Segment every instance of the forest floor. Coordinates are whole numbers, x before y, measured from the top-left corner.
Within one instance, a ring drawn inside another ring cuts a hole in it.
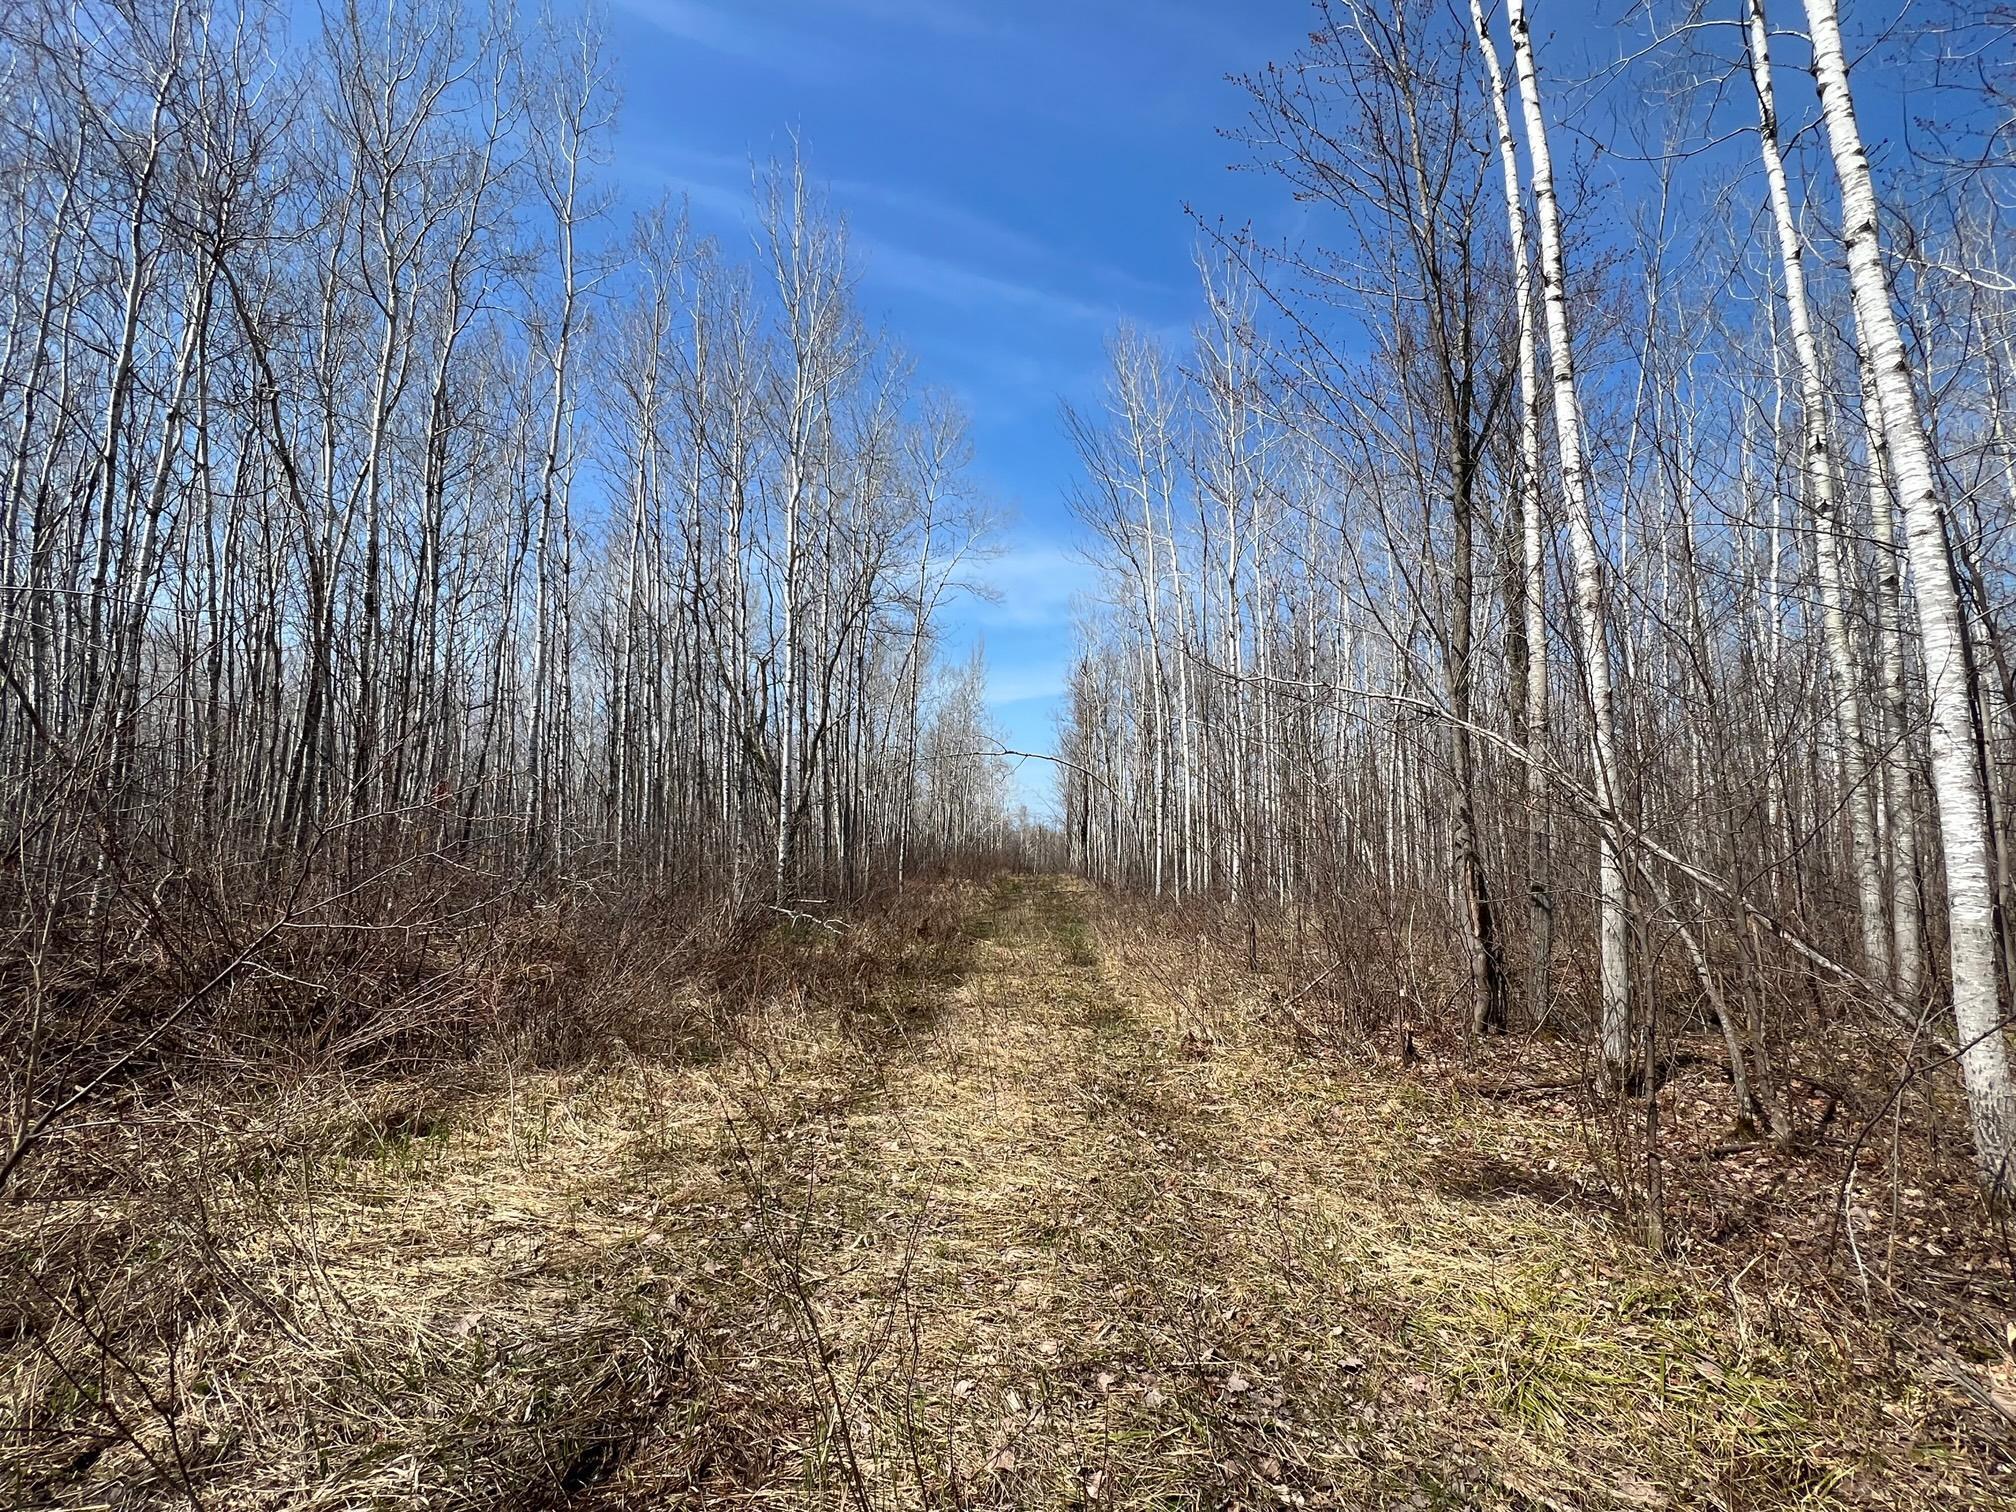
[[[1994,1412],[1944,1379],[1901,1321],[1868,1315],[1762,1250],[1739,1259],[1658,1257],[1533,1150],[1535,1112],[1387,1065],[1343,1066],[1296,1054],[1257,1021],[1195,1026],[1166,986],[1103,948],[1099,896],[1070,879],[1012,877],[942,890],[957,929],[853,1007],[827,1012],[777,994],[718,1041],[679,1056],[616,1052],[577,1070],[516,1076],[441,1106],[373,1114],[369,1136],[311,1170],[253,1179],[213,1203],[206,1293],[154,1357],[88,1379],[8,1345],[16,1505],[268,1507],[938,1507],[1719,1508],[2011,1506],[2011,1442]],[[64,1435],[93,1411],[117,1431]]]

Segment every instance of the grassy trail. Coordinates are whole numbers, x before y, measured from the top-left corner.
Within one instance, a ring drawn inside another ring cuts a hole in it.
[[[736,1146],[772,1302],[793,1317],[800,1356],[780,1370],[797,1423],[795,1500],[834,1505],[1584,1507],[1819,1505],[1880,1470],[1854,1355],[1795,1293],[1757,1301],[1646,1257],[1565,1182],[1491,1154],[1517,1135],[1422,1085],[1390,1077],[1346,1081],[1236,1027],[1198,1036],[1164,983],[1127,979],[1100,958],[1090,889],[1066,879],[1001,879],[973,916],[970,971],[922,1012],[873,1032],[860,1059],[831,1047],[778,1078]]]
[[[186,1337],[177,1370],[208,1385],[154,1460],[183,1454],[212,1507],[1363,1507],[1642,1508],[1994,1505],[1979,1453],[1942,1440],[1934,1403],[1867,1349],[1825,1297],[1746,1285],[1651,1256],[1622,1239],[1608,1213],[1525,1149],[1515,1115],[1401,1073],[1316,1064],[1235,1015],[1197,1033],[1186,985],[1127,971],[1103,954],[1098,898],[1066,878],[1006,878],[946,897],[963,919],[960,949],[834,1013],[778,1000],[704,1058],[616,1057],[594,1072],[534,1076],[361,1157],[336,1159],[266,1205],[226,1257],[239,1284]],[[145,1464],[121,1448],[97,1462],[98,1505],[152,1505]]]

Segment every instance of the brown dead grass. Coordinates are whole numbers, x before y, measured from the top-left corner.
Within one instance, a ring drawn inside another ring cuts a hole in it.
[[[1940,1375],[1897,1318],[1864,1316],[1812,1267],[1710,1253],[1663,1259],[1628,1241],[1590,1171],[1530,1153],[1563,1147],[1562,1115],[1429,1075],[1300,1055],[1225,982],[1167,965],[1184,950],[1070,880],[1004,878],[988,889],[946,884],[923,910],[835,939],[813,929],[765,935],[735,981],[664,982],[668,1015],[690,1024],[730,988],[750,1004],[695,1055],[626,1050],[566,1072],[509,1075],[445,1101],[378,1090],[366,1106],[322,1111],[324,1135],[208,1194],[201,1223],[160,1192],[107,1193],[60,1225],[38,1213],[40,1334],[17,1326],[3,1362],[14,1505],[147,1506],[266,1507],[1479,1507],[1483,1508],[2005,1506],[2011,1451],[1995,1417]],[[146,1276],[177,1303],[174,1327],[119,1334],[126,1365],[84,1370],[96,1318],[85,1276]]]

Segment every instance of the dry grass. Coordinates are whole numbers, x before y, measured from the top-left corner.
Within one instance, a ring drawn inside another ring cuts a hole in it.
[[[1560,1116],[1439,1078],[1302,1056],[1153,931],[1070,881],[1006,878],[986,891],[963,885],[849,935],[769,930],[727,976],[660,983],[668,1018],[715,1024],[704,1054],[644,1043],[565,1072],[499,1075],[444,1098],[382,1087],[362,1106],[297,1104],[260,1164],[173,1142],[153,1182],[6,1218],[41,1251],[18,1266],[25,1301],[4,1356],[11,1505],[271,1507],[1544,1507],[2005,1506],[2010,1448],[1997,1419],[1936,1374],[1900,1322],[1848,1308],[1824,1275],[1762,1255],[1660,1258],[1629,1242],[1588,1170],[1528,1153],[1562,1146]]]

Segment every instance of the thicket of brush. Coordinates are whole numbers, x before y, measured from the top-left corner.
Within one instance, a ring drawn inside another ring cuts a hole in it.
[[[664,205],[617,226],[601,178],[615,94],[594,24],[444,2],[373,6],[34,0],[0,14],[0,231],[18,273],[0,316],[0,1175],[10,1491],[131,1481],[137,1456],[152,1486],[187,1484],[191,1457],[230,1451],[176,1426],[218,1382],[206,1330],[299,1333],[317,1255],[261,1251],[259,1234],[300,1237],[318,1184],[425,1142],[517,1079],[647,1054],[674,1062],[707,1054],[740,1004],[783,990],[870,999],[894,938],[875,929],[899,880],[1012,840],[975,666],[942,666],[938,631],[989,522],[968,481],[965,421],[856,310],[844,232],[795,163],[755,176],[760,246],[740,261]],[[378,1341],[340,1327],[302,1357],[306,1377],[355,1366],[367,1388]],[[554,1366],[555,1412],[601,1368],[585,1336],[576,1372]]]
[[[92,1092],[25,1145],[0,1212],[0,1392],[6,1424],[0,1481],[10,1505],[61,1504],[88,1492],[126,1506],[205,1501],[205,1485],[265,1482],[273,1494],[370,1483],[379,1416],[467,1506],[559,1504],[615,1466],[627,1436],[656,1419],[683,1366],[684,1345],[632,1305],[641,1266],[572,1277],[591,1302],[469,1294],[466,1304],[501,1354],[487,1359],[477,1334],[453,1342],[401,1336],[397,1299],[375,1299],[369,1256],[426,1238],[404,1229],[396,1177],[442,1155],[459,1132],[509,1126],[474,1142],[536,1152],[571,1088],[598,1097],[636,1068],[699,1068],[748,1052],[741,1021],[758,1010],[854,1023],[873,1036],[905,997],[956,974],[968,946],[938,884],[919,882],[859,899],[842,920],[604,881],[533,898],[483,890],[466,871],[429,856],[337,904],[255,944],[262,925],[162,891],[133,916],[114,897],[97,910],[99,950],[87,954],[54,931],[44,975],[46,1078]],[[478,1197],[540,1213],[527,1244],[561,1243],[566,1215],[549,1207],[565,1184],[524,1167]],[[330,1224],[387,1227],[352,1247]],[[344,921],[348,909],[413,923]],[[145,948],[163,930],[173,949]]]
[[[1649,1142],[1657,1105],[1636,1100],[1684,1041],[1726,1067],[1725,1125],[1794,1146],[1833,1087],[1831,1131],[1906,1111],[1955,1121],[1919,1143],[1944,1155],[1964,1133],[1990,1202],[2016,1197],[2016,1084],[2008,1038],[2016,996],[2016,648],[2009,611],[2016,538],[2016,312],[2001,226],[2011,164],[1988,140],[2000,119],[2007,36],[1966,6],[1940,6],[1880,39],[1829,0],[1634,13],[1644,50],[1571,84],[1573,46],[1524,5],[1320,1],[1296,51],[1242,81],[1249,109],[1232,135],[1297,213],[1292,239],[1208,228],[1198,321],[1187,343],[1129,331],[1113,344],[1104,402],[1071,416],[1103,602],[1088,620],[1061,742],[1071,862],[1096,878],[1169,898],[1241,898],[1327,936],[1308,968],[1414,1032],[1495,1037],[1568,1024]],[[1979,78],[1942,75],[1925,112],[1977,165],[1962,175],[1919,142],[1865,139],[1852,105],[1885,107],[1928,58],[1966,36],[1994,61]],[[1581,130],[1592,119],[1645,153],[1613,176]]]
[[[1472,985],[1467,959],[1431,928],[1377,908],[1193,899],[1179,905],[1116,892],[1102,908],[1110,951],[1182,1006],[1203,1045],[1229,1024],[1258,1023],[1341,1074],[1374,1067],[1457,1097],[1491,1099],[1529,1115],[1535,1138],[1523,1164],[1497,1172],[1504,1189],[1570,1192],[1604,1210],[1620,1232],[1663,1253],[1735,1265],[1762,1252],[1802,1270],[1872,1316],[1914,1319],[1948,1346],[1998,1358],[2016,1351],[2001,1325],[2016,1296],[2016,1255],[2007,1214],[1981,1201],[1965,1130],[1965,1099],[1941,1056],[1900,1064],[1895,1033],[1844,1002],[1829,1003],[1813,984],[1749,1031],[1768,1050],[1755,1094],[1763,1116],[1745,1118],[1734,1098],[1722,1030],[1693,973],[1654,941],[1638,997],[1657,1027],[1643,1070],[1628,1088],[1605,1087],[1591,1026],[1598,990],[1593,971],[1563,970],[1555,1014],[1480,1036],[1460,1009]]]
[[[729,898],[815,916],[947,855],[1010,842],[976,664],[942,666],[938,632],[989,521],[968,480],[965,421],[855,309],[845,234],[796,163],[756,174],[757,249],[740,263],[664,206],[617,227],[598,179],[614,97],[596,26],[451,4],[329,5],[309,28],[284,5],[36,0],[0,20],[0,223],[21,277],[0,312],[0,997],[8,1184],[34,1181],[34,1146],[61,1125],[144,1103],[157,1082],[254,1052],[271,1063],[351,1067],[437,1061],[498,1033],[594,1040],[544,999],[557,964],[602,914],[702,920]]]
[[[434,1149],[457,1121],[520,1108],[514,1089],[642,1060],[673,1067],[715,1055],[750,1002],[876,1003],[888,972],[945,942],[898,883],[1014,842],[974,665],[944,666],[939,631],[989,524],[969,479],[965,420],[856,309],[845,232],[796,163],[753,176],[754,250],[725,252],[667,204],[616,225],[603,175],[615,90],[593,21],[479,6],[30,1],[0,13],[0,236],[19,275],[0,307],[0,1341],[6,1367],[5,1492],[9,1505],[110,1487],[137,1503],[193,1490],[218,1457],[306,1486],[370,1453],[370,1403],[393,1375],[441,1388],[395,1394],[455,1455],[457,1415],[518,1424],[461,1477],[471,1488],[564,1487],[570,1461],[672,1365],[669,1345],[604,1308],[535,1334],[538,1358],[492,1382],[365,1318],[369,1274],[331,1282],[316,1227],[386,1166]]]

